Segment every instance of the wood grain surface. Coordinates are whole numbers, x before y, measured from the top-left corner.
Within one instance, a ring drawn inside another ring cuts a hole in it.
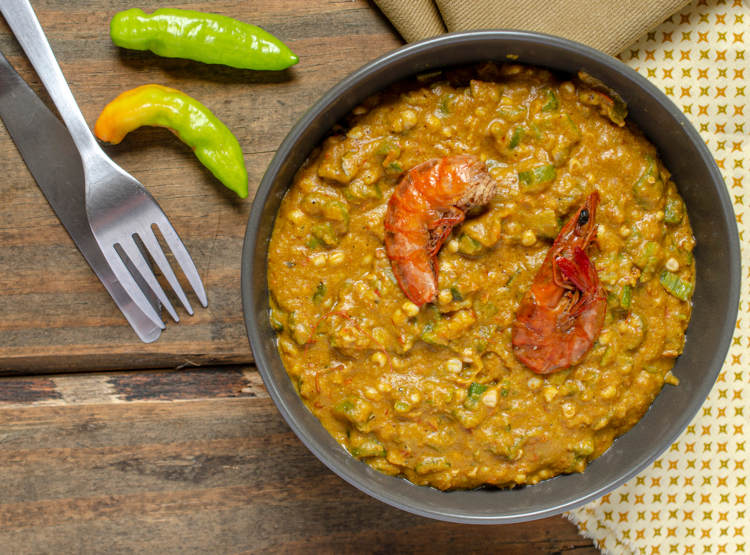
[[[180,324],[170,322],[158,342],[142,345],[65,232],[41,194],[4,127],[0,127],[0,299],[0,372],[25,373],[71,369],[142,368],[252,361],[241,312],[240,282],[241,250],[251,197],[276,149],[294,123],[328,88],[368,61],[402,44],[378,10],[364,1],[302,0],[236,2],[221,0],[180,3],[181,7],[226,14],[261,26],[285,41],[300,57],[299,64],[284,72],[256,72],[159,57],[147,52],[128,51],[114,47],[108,35],[108,23],[114,12],[134,6],[131,0],[31,0],[85,119],[92,125],[102,108],[120,92],[138,85],[153,82],[178,88],[206,104],[236,135],[244,151],[252,195],[243,201],[226,190],[197,162],[189,148],[163,129],[143,128],[130,134],[120,145],[105,147],[115,161],[142,182],[159,202],[190,251],[206,287],[209,305],[191,317],[182,311]],[[39,95],[51,106],[38,78],[0,17],[0,50]],[[148,12],[163,5],[153,0],[137,4]]]
[[[210,306],[176,324],[170,322],[158,342],[148,345],[139,342],[50,209],[4,128],[0,126],[0,373],[18,376],[0,378],[0,553],[61,553],[406,552],[597,553],[591,542],[578,536],[575,526],[562,517],[515,525],[484,527],[443,523],[400,512],[363,494],[326,469],[284,424],[253,367],[242,318],[240,293],[241,247],[251,200],[240,201],[221,186],[167,130],[147,128],[131,133],[121,145],[106,148],[115,161],[146,185],[160,203],[190,251],[206,286]],[[151,82],[177,87],[205,103],[234,131],[243,147],[252,192],[287,131],[324,91],[361,65],[402,44],[388,22],[366,0],[212,0],[179,3],[180,7],[226,14],[262,26],[284,40],[300,56],[300,64],[282,73],[243,71],[117,49],[108,38],[108,22],[114,12],[134,6],[130,0],[31,0],[86,120],[92,125],[104,105],[123,90]],[[4,21],[0,17],[0,50],[48,105],[52,104]],[[163,4],[147,0],[136,5],[149,12]]]
[[[232,553],[236,552],[383,553],[561,553],[581,555],[597,553],[590,541],[580,538],[574,525],[562,517],[506,526],[469,526],[434,521],[396,510],[356,490],[327,469],[308,451],[284,423],[252,368],[225,367],[216,369],[108,374],[86,374],[0,379],[0,550],[4,553]]]

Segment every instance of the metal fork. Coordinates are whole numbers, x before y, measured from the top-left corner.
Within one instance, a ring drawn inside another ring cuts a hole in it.
[[[158,229],[202,305],[207,306],[206,293],[196,268],[187,250],[159,205],[141,184],[117,165],[103,152],[90,130],[67,84],[39,22],[28,0],[1,0],[0,10],[39,76],[72,136],[83,163],[86,193],[86,209],[91,229],[115,276],[139,308],[156,324],[164,329],[164,323],[128,268],[134,267],[175,321],[180,321],[177,313],[155,276],[143,253],[142,245],[156,264],[188,313],[192,315],[193,310],[154,233],[154,226]]]

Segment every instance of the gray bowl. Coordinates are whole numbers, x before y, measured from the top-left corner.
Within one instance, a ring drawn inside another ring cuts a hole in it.
[[[255,361],[271,397],[294,432],[321,461],[346,481],[381,501],[419,515],[453,522],[497,524],[537,519],[561,513],[602,496],[643,470],[674,442],[702,405],[719,373],[732,336],[738,308],[740,281],[740,253],[734,213],[723,180],[704,142],[679,109],[650,82],[614,58],[577,43],[546,35],[512,31],[482,31],[447,35],[400,48],[364,66],[327,92],[299,121],[280,146],[257,191],[248,224],[243,250],[242,289],[245,320]],[[268,244],[279,205],[298,168],[334,125],[366,97],[399,80],[433,69],[490,60],[505,61],[509,55],[518,55],[518,61],[574,74],[582,69],[620,93],[629,106],[630,117],[656,146],[685,200],[697,241],[695,252],[697,271],[693,316],[687,332],[686,348],[672,372],[681,379],[678,387],[665,386],[643,419],[582,473],[559,476],[536,485],[508,490],[487,489],[443,492],[379,473],[350,456],[329,434],[303,404],[288,377],[278,354],[268,316],[267,261]]]

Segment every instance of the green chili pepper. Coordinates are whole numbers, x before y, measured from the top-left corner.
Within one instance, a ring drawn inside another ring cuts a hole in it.
[[[240,145],[229,129],[201,103],[178,90],[150,83],[122,93],[105,107],[95,125],[95,134],[100,140],[115,144],[121,142],[127,133],[144,125],[170,128],[183,142],[191,147],[198,158],[223,184],[244,199],[248,194],[248,178]]]
[[[298,62],[298,57],[277,38],[260,28],[225,16],[180,9],[159,9],[149,16],[139,9],[135,8],[116,13],[110,24],[110,35],[116,46],[138,50],[149,50],[162,57],[183,58],[211,64],[220,64],[243,69],[266,70],[282,70]]]

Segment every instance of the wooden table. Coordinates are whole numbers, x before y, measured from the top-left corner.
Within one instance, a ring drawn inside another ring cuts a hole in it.
[[[4,128],[0,128],[0,374],[0,475],[0,544],[2,552],[89,552],[382,551],[421,551],[596,552],[590,541],[579,536],[575,527],[561,516],[519,525],[484,527],[449,524],[410,515],[369,498],[326,469],[290,431],[271,402],[253,366],[242,317],[240,297],[240,253],[250,202],[233,198],[197,163],[189,149],[162,129],[145,128],[131,134],[121,145],[107,149],[113,158],[149,188],[172,221],[192,255],[206,286],[210,306],[169,325],[156,343],[141,344],[80,255],[37,188]],[[174,86],[203,101],[235,132],[244,150],[252,191],[256,188],[273,153],[296,119],[329,87],[362,64],[402,44],[388,22],[366,1],[304,0],[237,2],[221,0],[184,3],[180,6],[227,14],[262,26],[286,41],[302,60],[292,69],[277,74],[235,70],[116,49],[108,38],[108,20],[114,12],[133,6],[125,0],[32,0],[35,9],[87,121],[93,123],[102,107],[122,90],[150,82]],[[48,97],[4,22],[0,19],[0,50],[47,103]],[[138,5],[148,11],[159,6],[149,0]]]

